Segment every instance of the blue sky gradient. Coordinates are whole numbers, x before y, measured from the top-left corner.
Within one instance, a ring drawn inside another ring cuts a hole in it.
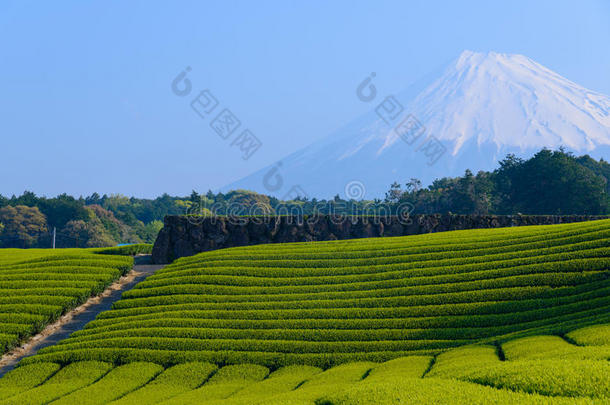
[[[0,165],[0,195],[19,194],[27,189],[50,197],[64,192],[78,196],[99,193],[122,193],[130,196],[151,197],[166,193],[184,195],[195,189],[203,192],[228,184],[334,131],[371,107],[355,98],[355,88],[371,71],[376,73],[376,86],[382,94],[397,92],[455,57],[464,49],[524,54],[580,85],[610,95],[610,2],[604,1],[390,1],[255,1],[204,2],[118,1],[4,1],[0,3],[0,131],[2,138]],[[188,76],[195,92],[207,89],[264,143],[260,150],[245,162],[238,151],[209,128],[210,118],[202,119],[189,108],[190,97],[181,98],[171,92],[171,82],[187,65],[192,69]]]

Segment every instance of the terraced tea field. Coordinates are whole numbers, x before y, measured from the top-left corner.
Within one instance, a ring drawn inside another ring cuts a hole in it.
[[[223,364],[253,363],[274,368],[295,364],[327,368],[350,360],[385,361],[401,356],[434,353],[467,344],[496,341],[527,334],[558,333],[591,323],[599,323],[610,318],[610,220],[574,224],[452,232],[404,237],[327,242],[263,245],[219,250],[177,260],[125,294],[112,310],[101,314],[83,330],[58,345],[44,349],[36,359],[64,363],[82,360],[111,361],[115,363],[149,361],[164,365],[195,361]]]
[[[207,252],[175,261],[129,291],[108,311],[69,338],[21,361],[18,368],[0,379],[0,404],[258,404],[264,404],[525,403],[610,403],[610,219],[576,224],[461,231],[403,237],[251,246]]]
[[[75,249],[60,249],[56,250],[34,249],[27,250],[17,249],[0,249],[0,355],[40,331],[47,325],[91,296],[99,294],[111,283],[132,268],[133,259],[129,257],[113,256],[95,254],[95,250]]]
[[[149,404],[179,405],[218,404],[237,405],[300,404],[304,405],[409,404],[585,404],[610,402],[610,325],[600,325],[577,330],[566,336],[573,344],[557,336],[539,336],[516,339],[497,347],[490,345],[472,345],[449,350],[435,357],[422,355],[403,357],[382,363],[363,361],[345,363],[325,370],[316,367],[301,365],[288,366],[273,370],[260,365],[248,364],[221,366],[205,362],[189,362],[165,368],[152,362],[135,362],[115,367],[109,362],[89,361],[75,362],[63,367],[55,363],[37,362],[19,367],[0,380],[0,405],[42,404],[83,405],[109,404],[122,405]]]

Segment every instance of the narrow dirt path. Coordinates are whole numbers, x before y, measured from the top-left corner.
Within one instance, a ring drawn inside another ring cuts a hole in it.
[[[14,368],[21,359],[35,354],[40,350],[67,338],[74,332],[82,329],[88,323],[96,318],[99,313],[111,309],[112,304],[121,298],[123,292],[127,291],[164,266],[160,265],[145,265],[135,265],[131,271],[107,288],[102,294],[91,298],[83,304],[64,315],[54,323],[49,325],[42,331],[23,344],[4,355],[0,360],[0,377]]]

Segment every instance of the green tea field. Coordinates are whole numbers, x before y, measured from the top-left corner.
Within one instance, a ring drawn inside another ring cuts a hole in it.
[[[580,223],[447,232],[403,237],[250,246],[212,251],[177,260],[125,293],[114,306],[67,339],[21,361],[20,365],[0,380],[0,404],[316,404],[365,404],[610,403],[610,219]]]
[[[436,356],[418,355],[402,357],[382,363],[363,361],[350,362],[326,369],[303,365],[286,366],[273,370],[260,365],[246,364],[221,366],[206,362],[188,362],[165,368],[153,362],[133,362],[115,367],[110,362],[80,361],[63,366],[50,362],[37,362],[19,367],[0,380],[0,405],[38,404],[87,405],[112,403],[117,405],[158,404],[174,405],[221,404],[233,405],[274,404],[331,405],[386,404],[601,404],[610,402],[610,324],[577,329],[563,338],[549,335],[520,338],[498,345],[469,345],[444,352]]]
[[[48,324],[54,321],[64,313],[83,302],[88,298],[101,292],[111,283],[132,268],[133,259],[129,257],[94,254],[96,250],[74,249],[60,249],[56,250],[42,249],[0,249],[0,355],[41,330]]]

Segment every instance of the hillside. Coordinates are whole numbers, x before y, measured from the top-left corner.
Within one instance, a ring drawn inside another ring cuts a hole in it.
[[[147,361],[167,366],[190,361],[203,361],[218,364],[254,363],[275,369],[283,365],[299,364],[325,368],[349,361],[385,361],[412,354],[434,354],[459,346],[476,343],[497,343],[525,335],[566,333],[575,328],[609,321],[610,219],[583,223],[450,232],[403,237],[326,242],[263,245],[219,250],[177,260],[140,284],[84,329],[56,346],[46,348],[26,362],[58,362],[64,364],[80,360],[109,361],[115,363]]]

